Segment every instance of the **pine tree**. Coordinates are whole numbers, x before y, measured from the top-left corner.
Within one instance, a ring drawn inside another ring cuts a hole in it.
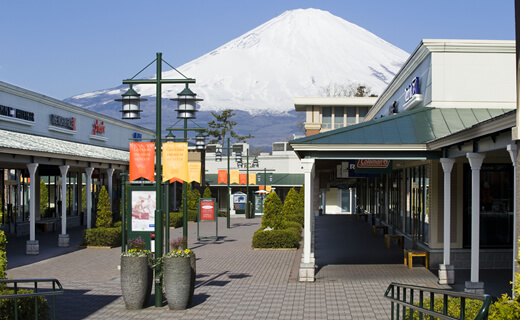
[[[285,200],[283,207],[283,211],[284,215],[295,215],[299,213],[300,197],[299,195],[294,188],[291,188],[286,197]]]
[[[42,216],[43,217],[45,216],[45,212],[48,207],[48,202],[49,198],[48,189],[44,180],[41,180],[40,183],[40,213]]]
[[[110,227],[112,223],[112,213],[110,207],[110,203],[107,191],[103,185],[100,191],[97,206],[97,210],[96,227]]]
[[[208,188],[210,187],[206,187],[203,194],[203,198],[209,199],[207,198],[212,198],[212,194],[210,189]]]
[[[270,227],[274,229],[285,229],[285,218],[283,214],[283,205],[281,200],[275,192],[271,192],[266,198],[264,202],[264,214],[262,218],[262,228]]]

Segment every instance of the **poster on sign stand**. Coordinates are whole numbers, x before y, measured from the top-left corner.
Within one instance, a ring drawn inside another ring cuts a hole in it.
[[[198,208],[197,231],[197,240],[206,239],[211,239],[218,240],[218,222],[217,203],[215,198],[200,198]],[[215,236],[206,236],[202,237],[200,234],[200,224],[209,222],[215,222]]]

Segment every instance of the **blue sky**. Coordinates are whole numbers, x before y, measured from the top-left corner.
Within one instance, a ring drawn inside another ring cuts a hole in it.
[[[288,10],[303,8],[315,8],[322,9],[362,27],[409,53],[413,51],[422,39],[483,39],[514,40],[514,0],[445,0],[423,1],[381,0],[265,0],[259,1],[195,0],[191,1],[157,0],[146,1],[96,0],[81,1],[61,0],[0,0],[0,80],[58,99],[64,99],[77,94],[119,86],[122,80],[133,76],[154,59],[156,52],[162,52],[165,60],[176,67],[197,58]]]

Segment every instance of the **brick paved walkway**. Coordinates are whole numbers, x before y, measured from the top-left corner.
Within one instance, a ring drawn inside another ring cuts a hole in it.
[[[315,283],[299,283],[294,273],[301,257],[300,250],[252,250],[251,245],[252,234],[260,227],[260,219],[232,218],[230,230],[226,228],[226,219],[219,219],[219,240],[196,241],[197,225],[189,222],[189,246],[197,253],[197,281],[193,303],[186,311],[170,311],[166,305],[159,308],[153,306],[153,294],[148,308],[138,311],[126,311],[121,295],[119,274],[120,248],[107,249],[79,248],[57,248],[58,234],[37,234],[40,244],[41,257],[24,256],[22,249],[26,239],[10,237],[8,245],[8,276],[15,278],[57,278],[65,289],[65,294],[57,297],[58,319],[164,319],[168,318],[183,319],[389,319],[390,303],[382,297],[389,283],[394,281],[432,286],[436,286],[437,278],[429,271],[423,268],[409,269],[401,264],[379,265],[327,265],[320,268]],[[214,231],[214,224],[202,224],[201,229],[206,235]],[[182,236],[182,229],[171,229],[171,238]],[[79,233],[80,229],[71,232]],[[71,236],[71,240],[79,238]]]

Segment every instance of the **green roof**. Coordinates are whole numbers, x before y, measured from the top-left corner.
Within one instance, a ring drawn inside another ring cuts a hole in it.
[[[467,108],[446,108],[424,107],[418,109],[404,112],[337,129],[291,141],[291,145],[306,144],[419,144],[424,144],[434,140],[439,139],[469,128],[477,124],[501,115],[511,111],[511,109]]]

